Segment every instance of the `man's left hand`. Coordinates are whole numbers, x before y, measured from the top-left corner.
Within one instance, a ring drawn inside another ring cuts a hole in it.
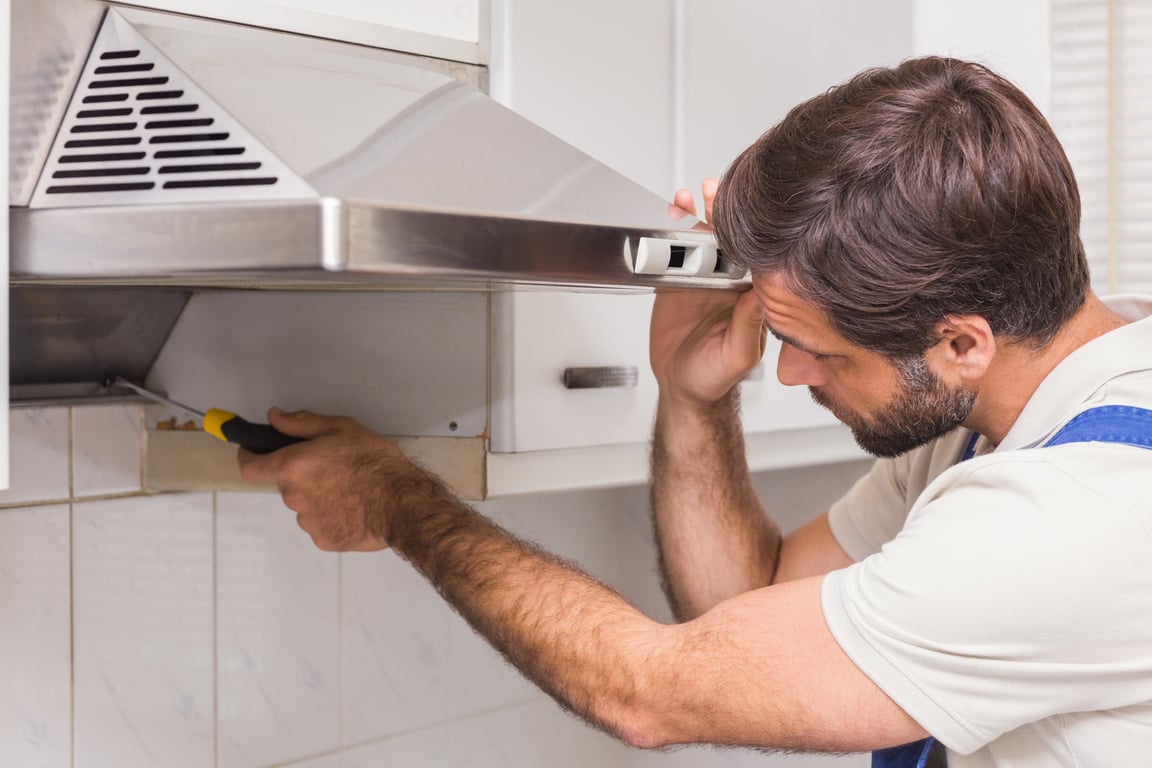
[[[348,418],[324,416],[305,411],[289,413],[274,407],[267,412],[270,424],[284,434],[306,440],[265,455],[255,454],[241,448],[238,456],[242,476],[247,482],[276,483],[287,507],[298,513],[297,521],[320,549],[328,551],[370,551],[388,548],[393,517],[403,507],[408,491],[417,491],[434,478],[407,459],[393,443]]]

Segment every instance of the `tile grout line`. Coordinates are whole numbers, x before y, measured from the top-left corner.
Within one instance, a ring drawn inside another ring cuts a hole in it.
[[[337,582],[337,678],[336,682],[337,700],[337,743],[342,747],[345,738],[344,729],[344,689],[345,667],[344,638],[344,591],[343,587],[344,579],[344,567],[346,558],[344,553],[338,553]],[[338,763],[342,764],[343,760],[338,756]]]
[[[68,558],[69,567],[68,580],[69,604],[69,655],[70,671],[69,712],[71,740],[71,767],[76,768],[77,764],[76,695],[76,680],[75,583],[75,528],[73,490],[73,410],[70,406],[67,410],[67,455],[68,477]]]
[[[212,687],[213,701],[212,705],[213,749],[213,767],[219,768],[220,752],[219,736],[220,732],[220,710],[219,701],[220,697],[219,644],[219,601],[218,522],[218,493],[212,493],[212,539],[211,543],[212,553]]]
[[[74,505],[69,502],[68,513],[68,550],[69,572],[68,576],[69,584],[68,588],[69,594],[69,643],[70,671],[69,712],[71,739],[71,762],[72,768],[76,768],[77,763],[76,734],[76,664],[75,641],[75,537]]]
[[[479,709],[461,716],[455,716],[410,727],[382,736],[368,738],[332,749],[295,757],[287,761],[266,765],[260,768],[291,768],[329,757],[336,757],[341,760],[346,753],[363,748],[382,745],[388,742],[436,729],[448,725],[476,720],[503,712],[538,703],[540,699],[536,695]]]
[[[74,428],[74,409],[71,407],[67,407],[67,446],[68,490],[68,497],[70,504],[75,498],[75,482],[74,478],[75,472],[74,451],[75,451]]]
[[[139,487],[141,493],[147,493],[147,432],[143,406],[138,406],[138,424],[140,466],[139,473]]]

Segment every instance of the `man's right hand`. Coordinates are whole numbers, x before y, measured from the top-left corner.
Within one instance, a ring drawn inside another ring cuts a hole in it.
[[[664,400],[691,405],[710,405],[720,400],[758,363],[763,354],[766,339],[760,305],[752,291],[737,292],[722,290],[668,290],[657,291],[650,329],[650,360]],[[706,179],[701,186],[705,218],[710,218],[718,183],[716,179]],[[675,195],[675,207],[687,214],[696,215],[696,205],[690,191],[681,189]]]
[[[735,387],[762,358],[766,340],[762,309],[752,291],[739,292],[698,289],[660,291],[656,296],[650,328],[650,355],[652,368],[660,387],[661,397],[673,404],[708,406],[720,400]]]

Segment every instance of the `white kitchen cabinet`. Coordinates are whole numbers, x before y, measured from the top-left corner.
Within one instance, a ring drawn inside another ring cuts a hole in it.
[[[804,4],[763,3],[758,0],[659,0],[621,5],[603,0],[575,5],[557,0],[506,0],[493,4],[492,91],[509,106],[668,199],[679,185],[695,189],[702,178],[720,175],[729,161],[796,104],[867,66],[894,63],[913,52],[913,0],[884,0],[864,7],[852,0],[826,0]],[[496,453],[589,448],[647,442],[657,395],[646,352],[651,295],[608,295],[520,292],[494,298],[492,448]],[[795,431],[815,429],[832,441],[826,461],[855,454],[844,429],[801,388],[785,388],[776,380],[774,340],[759,371],[741,386],[746,433],[780,433],[767,441],[774,451],[802,442]],[[568,366],[623,366],[637,370],[635,387],[566,391],[562,373]],[[762,460],[765,467],[787,459],[778,456]]]
[[[123,4],[188,14],[373,46],[438,58],[474,64],[487,63],[487,8],[484,0],[328,0],[322,3],[314,0],[123,0]]]
[[[674,109],[670,67],[673,58],[672,5],[665,0],[635,0],[624,5],[613,0],[591,0],[577,4],[561,0],[495,0],[493,10],[491,89],[496,99],[633,180],[664,196],[672,186],[672,117]],[[548,291],[516,291],[497,294],[493,300],[491,447],[495,452],[519,452],[645,442],[649,433],[657,389],[649,369],[647,343],[652,293],[601,294]],[[617,367],[636,373],[636,385],[595,389],[565,389],[563,371],[570,367]]]
[[[894,64],[914,53],[914,0],[876,0],[864,4],[853,0],[812,0],[802,3],[767,3],[760,0],[684,0],[687,6],[683,28],[683,65],[684,137],[686,184],[708,176],[720,176],[735,156],[784,116],[791,107],[822,92],[867,67]]]
[[[650,370],[647,345],[649,320],[653,298],[651,294],[588,294],[547,291],[533,291],[500,295],[494,303],[491,427],[490,448],[496,452],[526,452],[561,448],[645,442],[650,434],[658,387]],[[567,388],[563,380],[566,369],[610,368],[607,386],[592,388]]]

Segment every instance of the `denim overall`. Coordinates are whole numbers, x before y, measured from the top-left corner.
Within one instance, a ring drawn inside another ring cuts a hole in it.
[[[1128,406],[1100,406],[1082,412],[1071,420],[1041,447],[1047,447],[1077,442],[1094,442],[1115,443],[1152,449],[1152,410]],[[946,768],[946,758],[943,746],[931,737],[919,741],[872,752],[872,768]],[[974,433],[969,441],[960,461],[973,458],[978,435]]]

